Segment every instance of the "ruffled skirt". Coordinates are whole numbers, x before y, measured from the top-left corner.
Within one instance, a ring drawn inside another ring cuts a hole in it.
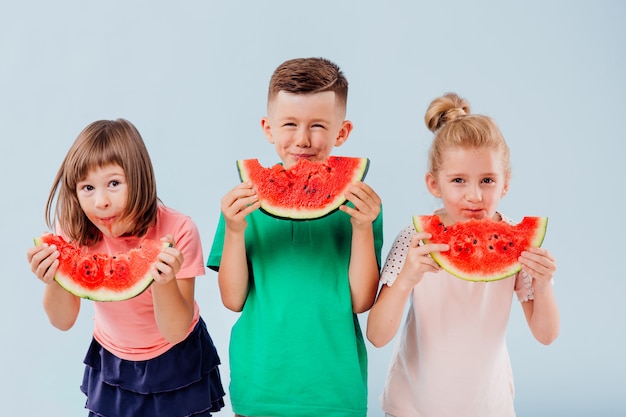
[[[204,322],[201,317],[196,326],[186,339],[158,357],[143,361],[132,361],[121,359],[109,352],[93,339],[85,358],[85,368],[81,391],[87,396],[86,407],[90,411],[89,416],[108,417],[191,417],[201,417],[210,416],[212,412],[219,411],[224,405],[223,397],[225,393],[222,385],[218,367],[220,359]]]

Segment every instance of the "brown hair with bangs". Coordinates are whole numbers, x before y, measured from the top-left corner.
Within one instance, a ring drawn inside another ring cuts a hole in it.
[[[335,98],[340,106],[345,110],[347,104],[348,88],[348,81],[338,66],[330,60],[323,58],[298,58],[286,61],[276,68],[270,80],[268,95],[268,104],[281,91],[296,94],[310,94],[331,91],[335,93]]]
[[[45,210],[47,227],[53,228],[56,222],[69,239],[81,245],[91,245],[101,240],[102,234],[87,217],[80,206],[77,194],[77,184],[85,179],[90,170],[114,164],[118,165],[123,169],[128,186],[128,196],[126,209],[122,216],[129,219],[135,227],[128,234],[142,237],[156,222],[158,201],[154,171],[147,149],[139,132],[133,124],[124,119],[96,121],[88,125],[78,136],[68,152],[58,172],[51,188]]]
[[[432,101],[425,114],[425,122],[429,130],[435,133],[429,154],[429,171],[435,176],[441,167],[444,152],[451,147],[472,148],[484,148],[493,149],[501,152],[505,174],[509,177],[511,172],[510,161],[510,153],[509,148],[500,130],[494,121],[488,116],[477,114],[471,114],[469,103],[454,93],[448,93]]]

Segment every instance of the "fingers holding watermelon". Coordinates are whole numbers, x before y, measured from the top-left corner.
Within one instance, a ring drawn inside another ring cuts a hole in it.
[[[449,250],[449,245],[445,244],[429,243],[422,242],[431,238],[431,234],[426,232],[418,232],[412,236],[404,265],[401,274],[407,278],[412,286],[417,285],[421,280],[425,272],[438,272],[441,268],[429,254],[433,252],[443,252]]]
[[[35,274],[38,279],[47,284],[53,280],[57,270],[59,263],[58,259],[60,254],[55,245],[48,245],[47,243],[43,243],[30,248],[27,252],[27,259],[31,266],[31,271]]]
[[[184,258],[181,251],[174,246],[175,243],[172,235],[168,235],[160,240],[163,242],[169,243],[169,246],[165,245],[158,257],[153,269],[152,274],[156,283],[166,283],[176,278],[176,274],[180,271]]]
[[[359,181],[350,186],[345,196],[348,201],[352,203],[354,207],[344,205],[340,206],[340,210],[350,215],[353,226],[358,227],[371,227],[372,222],[377,218],[380,213],[381,199],[375,191],[368,185]]]
[[[238,185],[228,192],[221,200],[221,209],[228,228],[234,231],[244,231],[247,225],[245,218],[248,214],[260,207],[259,197],[250,182],[245,182]]]
[[[531,247],[522,252],[519,258],[519,261],[522,265],[523,270],[527,272],[535,281],[533,286],[535,291],[540,291],[549,285],[550,285],[555,271],[556,271],[556,262],[554,258],[546,249]]]

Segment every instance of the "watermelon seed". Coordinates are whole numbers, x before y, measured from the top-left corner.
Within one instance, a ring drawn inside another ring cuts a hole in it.
[[[507,246],[505,246],[507,245],[503,246],[503,250],[506,251],[507,250]]]
[[[328,199],[332,198],[331,197],[331,195],[329,194],[325,197]]]
[[[473,241],[474,246],[475,245],[477,244],[477,240],[475,238]]]
[[[491,245],[489,245],[489,249],[492,250],[495,248]]]

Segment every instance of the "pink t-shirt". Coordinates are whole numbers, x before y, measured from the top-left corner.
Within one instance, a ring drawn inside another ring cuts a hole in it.
[[[381,401],[384,412],[399,417],[507,417],[515,415],[513,406],[514,390],[513,379],[505,338],[514,291],[522,302],[533,297],[529,276],[520,274],[496,282],[480,283],[464,281],[442,270],[436,273],[427,273],[413,291],[406,320],[393,352],[387,379]],[[383,284],[392,285],[403,266],[411,236],[416,233],[412,225],[402,230],[393,245],[382,271],[381,280]]]
[[[151,359],[160,355],[173,346],[162,337],[155,320],[152,296],[152,285],[138,296],[128,300],[115,302],[94,302],[95,315],[94,320],[94,337],[106,349],[120,358],[134,361]],[[139,246],[143,239],[159,240],[169,234],[174,235],[175,245],[183,254],[184,262],[177,275],[178,279],[191,278],[205,274],[204,261],[199,233],[195,224],[191,218],[170,208],[160,205],[156,225],[148,231],[146,235],[140,238],[134,237],[115,238],[105,237],[95,245],[88,248],[88,252],[113,254],[122,253]],[[199,319],[199,305],[194,301],[194,316],[188,332],[192,331]]]

